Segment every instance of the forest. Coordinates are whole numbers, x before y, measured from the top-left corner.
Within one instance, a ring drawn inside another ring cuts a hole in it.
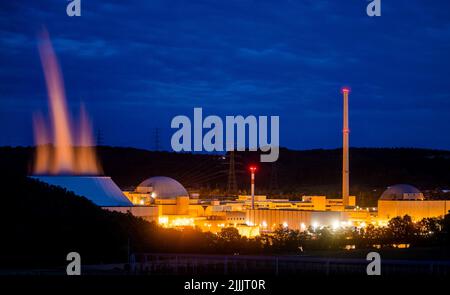
[[[145,179],[154,176],[169,176],[179,181],[191,192],[197,192],[206,197],[217,197],[248,193],[250,185],[248,167],[255,164],[259,167],[256,176],[256,193],[277,197],[297,199],[304,195],[325,195],[329,197],[339,198],[341,193],[341,149],[297,151],[281,148],[279,160],[274,163],[259,163],[259,152],[233,152],[237,190],[228,189],[230,154],[200,154],[153,151],[131,148],[100,146],[97,150],[103,169],[103,174],[110,176],[123,189],[132,189]],[[442,191],[450,189],[450,151],[409,148],[350,148],[350,194],[357,196],[358,206],[375,206],[379,197],[388,186],[401,183],[410,184],[418,188],[429,198],[449,198],[450,194]],[[32,174],[34,149],[30,147],[0,147],[0,175],[9,175],[24,176]]]
[[[450,225],[450,214],[441,219],[426,219],[414,224],[408,216],[393,218],[386,227],[374,227],[370,225],[362,229],[354,228],[334,230],[329,228],[309,229],[301,232],[280,227],[272,234],[264,234],[253,239],[240,236],[236,228],[225,228],[219,233],[202,232],[195,228],[188,228],[183,230],[167,229],[131,215],[103,210],[84,198],[59,188],[48,185],[26,177],[13,177],[3,176],[0,182],[2,189],[0,194],[3,211],[0,217],[1,228],[0,259],[2,268],[29,268],[56,267],[64,265],[67,253],[74,251],[81,254],[85,264],[118,263],[127,263],[130,253],[188,253],[280,255],[310,253],[321,250],[342,251],[348,247],[352,249],[391,248],[398,244],[406,244],[410,247],[433,247],[429,253],[444,252],[448,256]]]

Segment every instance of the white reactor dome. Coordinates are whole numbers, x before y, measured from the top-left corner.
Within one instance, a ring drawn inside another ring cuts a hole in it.
[[[175,198],[181,196],[189,196],[187,191],[181,183],[172,178],[163,176],[152,177],[147,179],[140,183],[136,189],[137,192],[151,193],[155,198],[164,199],[168,199]]]
[[[405,184],[396,184],[398,185],[389,186],[383,193],[380,198],[380,200],[424,200],[424,197],[422,193],[415,187],[411,185]]]

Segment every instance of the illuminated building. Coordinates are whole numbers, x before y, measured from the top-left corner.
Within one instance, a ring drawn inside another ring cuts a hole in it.
[[[238,202],[222,203],[217,200],[201,200],[197,198],[191,198],[185,188],[177,181],[168,177],[159,176],[149,178],[138,185],[134,191],[124,192],[125,196],[129,198],[135,206],[139,206],[143,203],[147,205],[157,208],[158,216],[158,223],[165,227],[181,228],[188,227],[197,227],[205,231],[218,232],[223,228],[232,226],[237,228],[242,235],[251,236],[259,235],[259,227],[246,224],[245,213],[243,210],[243,202]]]
[[[326,196],[303,196],[301,201],[292,201],[288,199],[267,199],[267,197],[263,195],[256,195],[254,198],[254,209],[292,209],[305,210],[328,211],[344,211],[343,199],[327,199]],[[251,209],[251,196],[240,195],[236,201],[240,203],[241,207]],[[349,201],[351,206],[355,206],[356,199],[355,196],[349,196]]]
[[[86,120],[82,120],[82,132],[86,138],[83,142],[87,148],[75,149],[72,145],[73,140],[68,126],[60,128],[68,124],[69,120],[62,93],[49,93],[51,107],[54,113],[60,114],[55,120],[55,151],[48,151],[42,143],[46,142],[45,138],[37,138],[38,147],[34,173],[51,175],[37,175],[32,177],[49,184],[59,186],[78,195],[85,197],[103,209],[131,214],[158,223],[163,227],[178,228],[195,227],[215,233],[226,227],[235,227],[241,235],[252,237],[263,233],[269,233],[279,227],[298,230],[315,229],[326,226],[335,229],[344,226],[361,226],[386,224],[389,219],[397,216],[410,215],[414,221],[429,217],[440,217],[448,213],[450,206],[450,201],[426,200],[420,191],[410,185],[396,185],[387,189],[378,201],[378,211],[374,208],[359,208],[356,204],[356,198],[349,193],[349,161],[348,88],[344,88],[342,92],[344,101],[343,132],[342,198],[329,198],[320,195],[304,196],[300,200],[278,199],[268,199],[263,195],[255,195],[255,178],[256,166],[251,166],[251,195],[240,195],[236,200],[222,201],[211,199],[200,199],[190,195],[183,185],[174,179],[162,176],[152,177],[143,181],[132,191],[121,191],[111,178],[103,176],[88,176],[83,174],[102,174],[90,144],[90,131]],[[39,128],[43,124],[37,123],[37,134],[45,134],[45,129]]]
[[[133,204],[140,205],[148,205],[155,201],[162,202],[167,199],[172,199],[178,197],[188,197],[189,195],[186,189],[177,181],[169,177],[159,176],[155,176],[147,179],[143,181],[138,185],[134,191],[127,192],[129,191],[124,192]]]
[[[344,205],[342,199],[328,199],[324,196],[305,196],[299,201],[293,201],[286,199],[268,199],[263,195],[240,195],[237,199],[229,201],[222,201],[211,199],[205,199],[191,198],[185,188],[178,182],[172,178],[159,176],[147,179],[139,184],[134,191],[123,192],[137,208],[143,204],[157,208],[158,216],[157,220],[160,225],[174,228],[195,227],[215,233],[226,227],[236,227],[243,236],[254,236],[264,232],[270,232],[279,226],[283,226],[287,228],[303,230],[314,225],[319,226],[331,226],[345,222],[356,213],[368,215],[366,211],[352,211],[344,214]],[[355,196],[349,196],[349,204],[355,206]]]
[[[437,217],[442,217],[450,212],[450,200],[426,200],[421,192],[416,188],[412,186],[403,184],[399,184],[390,187],[383,193],[378,202],[378,219],[382,221],[387,221],[392,218],[399,216],[409,215],[413,221],[419,221],[424,218]]]
[[[381,196],[378,202],[378,208],[358,208],[354,195],[349,197],[349,206],[344,207],[343,199],[328,199],[324,196],[303,196],[301,200],[295,201],[284,199],[269,199],[263,195],[240,195],[235,200],[227,201],[221,201],[213,199],[205,199],[191,198],[185,188],[177,181],[168,177],[152,177],[139,184],[134,191],[122,192],[109,177],[99,176],[34,176],[35,179],[64,188],[88,199],[103,209],[125,213],[129,212],[134,215],[158,223],[164,227],[178,228],[195,227],[215,233],[226,227],[236,227],[241,235],[251,237],[264,233],[270,233],[275,229],[281,227],[297,230],[315,229],[323,227],[334,229],[347,226],[386,225],[389,219],[399,216],[409,215],[415,221],[430,217],[443,217],[450,209],[450,200],[426,200],[421,192],[413,186],[401,184],[389,187]]]
[[[287,228],[297,230],[304,230],[310,226],[331,226],[336,223],[340,223],[342,220],[341,212],[335,211],[309,211],[293,209],[263,210],[246,210],[246,218],[250,224],[258,225],[264,230],[269,232],[281,226]]]

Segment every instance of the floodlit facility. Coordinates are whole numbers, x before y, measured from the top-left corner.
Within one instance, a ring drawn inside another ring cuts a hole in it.
[[[426,200],[423,194],[416,188],[410,185],[400,184],[389,187],[381,196],[378,202],[378,212],[377,219],[386,221],[394,217],[408,215],[415,221],[419,221],[424,218],[437,217],[442,217],[450,212],[450,200]]]
[[[159,224],[166,227],[197,227],[206,231],[217,232],[226,227],[236,227],[242,235],[255,236],[262,232],[270,232],[281,226],[302,230],[309,227],[341,225],[347,221],[350,216],[363,214],[362,220],[366,221],[370,213],[360,209],[354,210],[356,200],[354,196],[349,196],[348,201],[352,210],[344,214],[345,208],[342,199],[328,199],[324,196],[305,196],[299,201],[291,201],[287,199],[269,199],[263,195],[250,196],[246,195],[239,196],[234,200],[221,201],[213,199],[200,199],[190,197],[186,189],[177,181],[168,177],[159,176],[146,179],[137,186],[134,191],[125,191],[124,193],[135,206],[143,205],[157,207]],[[359,218],[354,220],[359,223]]]
[[[253,197],[254,209],[252,209],[252,197],[247,195],[238,196],[235,200],[220,201],[213,199],[204,199],[192,198],[182,184],[172,178],[160,176],[148,178],[139,184],[135,190],[122,192],[110,177],[100,176],[32,176],[37,180],[60,187],[86,198],[104,209],[125,213],[129,212],[136,216],[156,222],[165,227],[179,228],[192,227],[197,227],[205,231],[218,232],[225,227],[236,227],[241,234],[249,237],[271,232],[277,228],[282,227],[297,230],[313,229],[325,226],[332,228],[343,226],[364,226],[368,224],[383,225],[392,217],[408,215],[415,221],[430,217],[442,217],[450,211],[450,200],[427,200],[419,190],[411,185],[401,184],[390,186],[381,196],[378,202],[378,208],[359,208],[356,204],[355,196],[348,196],[349,206],[344,206],[342,199],[329,199],[324,196],[303,196],[300,201],[293,201],[286,199],[269,199],[263,195],[257,195]]]
[[[46,176],[37,175],[32,177],[43,182],[61,187],[86,198],[104,209],[125,213],[129,212],[134,215],[158,223],[162,226],[174,228],[195,227],[215,233],[226,227],[236,227],[242,235],[250,237],[265,233],[269,233],[280,227],[298,230],[305,230],[309,228],[353,226],[363,227],[368,224],[381,225],[393,217],[408,215],[415,221],[430,217],[442,217],[450,211],[450,200],[426,200],[423,194],[415,187],[405,184],[393,185],[382,194],[378,202],[378,208],[361,208],[356,205],[356,197],[350,195],[349,176],[349,139],[348,104],[349,88],[342,88],[344,109],[343,128],[342,193],[342,198],[328,198],[324,196],[303,196],[300,200],[278,199],[269,199],[263,195],[255,195],[255,178],[256,166],[251,166],[251,195],[242,195],[233,200],[220,201],[212,198],[206,199],[191,196],[183,185],[173,178],[162,176],[151,177],[142,181],[134,190],[122,192],[110,177],[102,176],[70,175],[72,176],[56,175]],[[45,157],[37,158],[45,169],[36,172],[45,172],[49,165]],[[45,155],[45,150],[40,149],[41,154]],[[72,167],[72,171],[78,171]]]

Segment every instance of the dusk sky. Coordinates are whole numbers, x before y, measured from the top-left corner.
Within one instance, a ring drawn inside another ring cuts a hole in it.
[[[192,115],[194,107],[202,107],[205,115],[280,115],[280,145],[293,149],[334,148],[341,146],[342,114],[342,98],[339,89],[344,85],[350,86],[350,145],[361,147],[418,147],[450,149],[450,0],[382,0],[382,17],[368,17],[366,13],[367,0],[248,1],[244,0],[166,1],[103,1],[81,0],[81,17],[67,17],[65,0],[14,1],[0,1],[0,145],[33,145],[32,126],[32,112],[47,110],[47,93],[37,46],[39,32],[45,27],[49,33],[63,72],[67,97],[74,119],[78,116],[80,102],[84,102],[96,131],[101,129],[103,144],[152,149],[154,128],[161,128],[161,146],[170,150],[171,120],[176,115]]]

